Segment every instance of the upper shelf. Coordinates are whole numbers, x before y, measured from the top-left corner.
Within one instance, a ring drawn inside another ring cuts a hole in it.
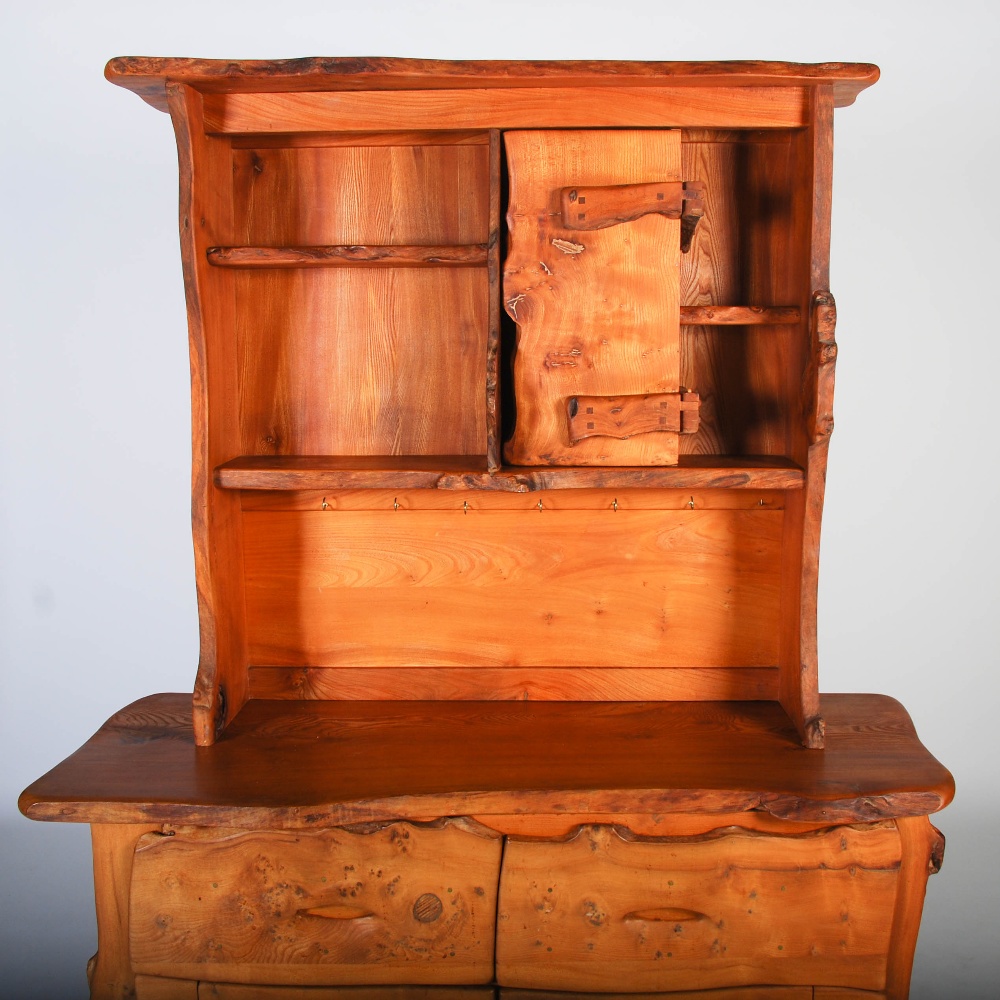
[[[360,57],[330,58],[316,57],[277,61],[131,57],[112,58],[104,69],[107,80],[133,91],[160,111],[167,111],[166,81],[184,83],[206,93],[274,93],[419,89],[424,90],[504,87],[695,86],[704,87],[831,86],[836,107],[851,105],[859,92],[877,81],[880,70],[872,64],[831,63],[813,64],[759,61],[698,62],[572,61],[519,62],[497,61],[455,61]]]
[[[244,268],[296,268],[346,266],[471,266],[488,264],[489,244],[466,244],[462,245],[336,245],[310,246],[237,246],[208,248],[207,261],[214,266]]]
[[[215,484],[224,489],[277,490],[313,490],[407,488],[501,491],[523,493],[546,489],[633,488],[707,489],[711,488],[802,489],[804,480],[803,470],[791,460],[775,456],[734,457],[682,455],[678,466],[638,467],[504,467],[494,473],[488,473],[484,456],[242,456],[219,466],[215,471]]]

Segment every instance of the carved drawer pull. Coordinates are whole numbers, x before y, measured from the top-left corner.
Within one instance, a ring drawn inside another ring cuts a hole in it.
[[[637,920],[646,921],[673,922],[678,923],[700,921],[709,919],[707,915],[698,911],[676,907],[659,907],[634,911],[625,915],[623,919],[627,921]]]
[[[359,907],[334,904],[332,905],[314,907],[298,911],[302,915],[337,920],[353,920],[362,919],[374,916],[372,912]]]

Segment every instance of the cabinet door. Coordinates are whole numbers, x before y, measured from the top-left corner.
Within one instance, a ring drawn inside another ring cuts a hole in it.
[[[509,131],[504,137],[509,174],[509,246],[504,272],[504,305],[518,327],[512,372],[517,422],[505,453],[509,463],[526,465],[657,465],[678,463],[677,433],[679,378],[679,262],[682,222],[663,213],[682,187],[679,130]]]

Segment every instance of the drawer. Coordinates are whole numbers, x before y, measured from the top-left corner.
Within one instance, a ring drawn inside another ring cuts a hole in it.
[[[496,896],[501,850],[500,836],[468,821],[454,820],[426,824],[400,822],[363,829],[329,829],[317,832],[188,830],[169,836],[149,834],[139,839],[134,859],[130,898],[130,949],[134,970],[140,974],[229,983],[322,985],[489,983],[493,977]]]
[[[778,836],[734,828],[691,839],[641,839],[618,827],[584,826],[563,842],[511,839],[505,849],[498,913],[497,980],[501,986],[536,989],[653,992],[751,986],[817,984],[873,990],[884,989],[901,854],[900,836],[893,824],[876,824]]]

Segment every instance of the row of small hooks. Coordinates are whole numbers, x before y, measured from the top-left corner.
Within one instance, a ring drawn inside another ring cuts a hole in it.
[[[693,496],[690,496],[685,506],[690,509],[696,509],[697,505]],[[463,513],[467,514],[473,508],[466,499],[462,504]],[[323,497],[320,509],[327,510],[332,508],[326,497]],[[619,502],[615,496],[610,505],[611,509],[616,513],[619,508]],[[542,499],[539,499],[535,505],[538,511],[541,512],[546,509]],[[398,510],[402,507],[398,501],[398,497],[394,497],[392,506],[394,510]],[[767,503],[763,498],[758,501],[758,507],[766,507]]]

